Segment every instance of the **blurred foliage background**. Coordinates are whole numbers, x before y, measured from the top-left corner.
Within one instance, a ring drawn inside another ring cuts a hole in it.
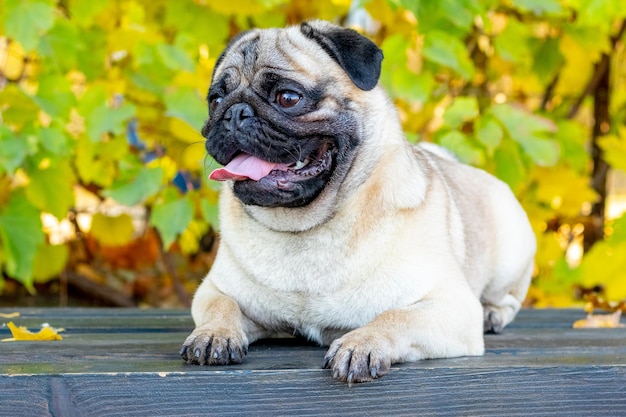
[[[255,27],[282,26],[317,17],[352,27],[374,40],[384,51],[382,82],[396,102],[408,139],[436,142],[452,150],[460,159],[493,173],[509,184],[527,210],[539,244],[533,283],[526,304],[530,306],[572,306],[591,293],[615,300],[626,298],[626,131],[626,53],[624,47],[626,8],[615,0],[325,0],[312,2],[301,0],[97,0],[0,0],[0,302],[6,305],[134,305],[167,307],[188,305],[191,295],[213,260],[219,228],[216,210],[218,187],[205,179],[215,163],[207,158],[199,131],[207,114],[205,98],[213,65],[227,41],[240,31]]]

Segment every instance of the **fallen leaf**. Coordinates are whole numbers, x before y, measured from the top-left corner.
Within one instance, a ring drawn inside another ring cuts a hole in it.
[[[12,313],[0,313],[0,318],[16,318],[20,316],[20,313],[18,312],[14,312]]]
[[[573,328],[615,328],[626,327],[620,323],[621,315],[621,310],[618,310],[613,313],[609,314],[588,314],[586,319],[577,320],[573,325]]]
[[[61,327],[57,329],[44,324],[39,332],[35,333],[30,332],[26,327],[21,326],[17,326],[12,322],[6,323],[12,334],[12,338],[3,339],[2,342],[11,341],[41,341],[60,340],[64,339],[57,333],[64,331]]]
[[[591,314],[596,308],[606,310],[612,312],[619,310],[626,311],[626,300],[622,300],[618,302],[614,301],[609,301],[599,296],[593,292],[592,294],[587,294],[583,297],[587,302],[585,303],[584,310],[586,313]]]

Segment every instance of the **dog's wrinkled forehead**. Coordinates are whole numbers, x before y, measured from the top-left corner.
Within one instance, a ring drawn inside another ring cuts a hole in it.
[[[348,77],[356,87],[364,91],[369,91],[376,87],[379,80],[383,56],[382,52],[372,41],[353,30],[340,27],[321,21],[311,21],[284,29],[274,29],[252,30],[244,33],[233,39],[216,63],[213,80],[217,80],[225,72],[230,72],[241,79],[237,82],[254,82],[254,76],[265,68],[278,74],[288,76],[292,73],[299,75],[298,81],[306,84],[307,78],[312,84],[323,79],[328,80]],[[350,85],[342,82],[341,85]]]
[[[253,30],[246,32],[234,39],[224,52],[216,64],[213,79],[217,80],[226,72],[235,74],[242,78],[237,81],[240,82],[252,83],[258,73],[265,70],[270,70],[284,75],[297,74],[300,81],[306,82],[308,80],[302,79],[305,75],[309,77],[309,82],[314,83],[320,76],[329,74],[315,73],[316,68],[322,67],[328,70],[334,66],[336,71],[342,72],[340,68],[333,60],[318,44],[305,36],[296,28],[288,28],[286,29],[273,29]]]

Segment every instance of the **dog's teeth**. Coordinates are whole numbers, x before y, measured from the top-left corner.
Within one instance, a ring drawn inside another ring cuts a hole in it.
[[[297,161],[294,167],[297,170],[299,170],[303,168],[309,164],[310,162],[311,161],[307,158],[306,160],[302,161]]]

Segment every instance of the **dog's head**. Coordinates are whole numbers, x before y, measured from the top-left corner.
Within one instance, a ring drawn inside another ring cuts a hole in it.
[[[209,117],[202,131],[208,152],[214,159],[226,167],[212,172],[212,179],[231,180],[233,193],[244,205],[268,208],[296,208],[310,206],[324,191],[338,189],[352,166],[364,134],[363,119],[367,117],[359,104],[364,93],[375,88],[380,75],[382,52],[374,43],[354,31],[319,21],[315,21],[284,29],[251,30],[243,33],[231,41],[216,63],[208,96]]]

